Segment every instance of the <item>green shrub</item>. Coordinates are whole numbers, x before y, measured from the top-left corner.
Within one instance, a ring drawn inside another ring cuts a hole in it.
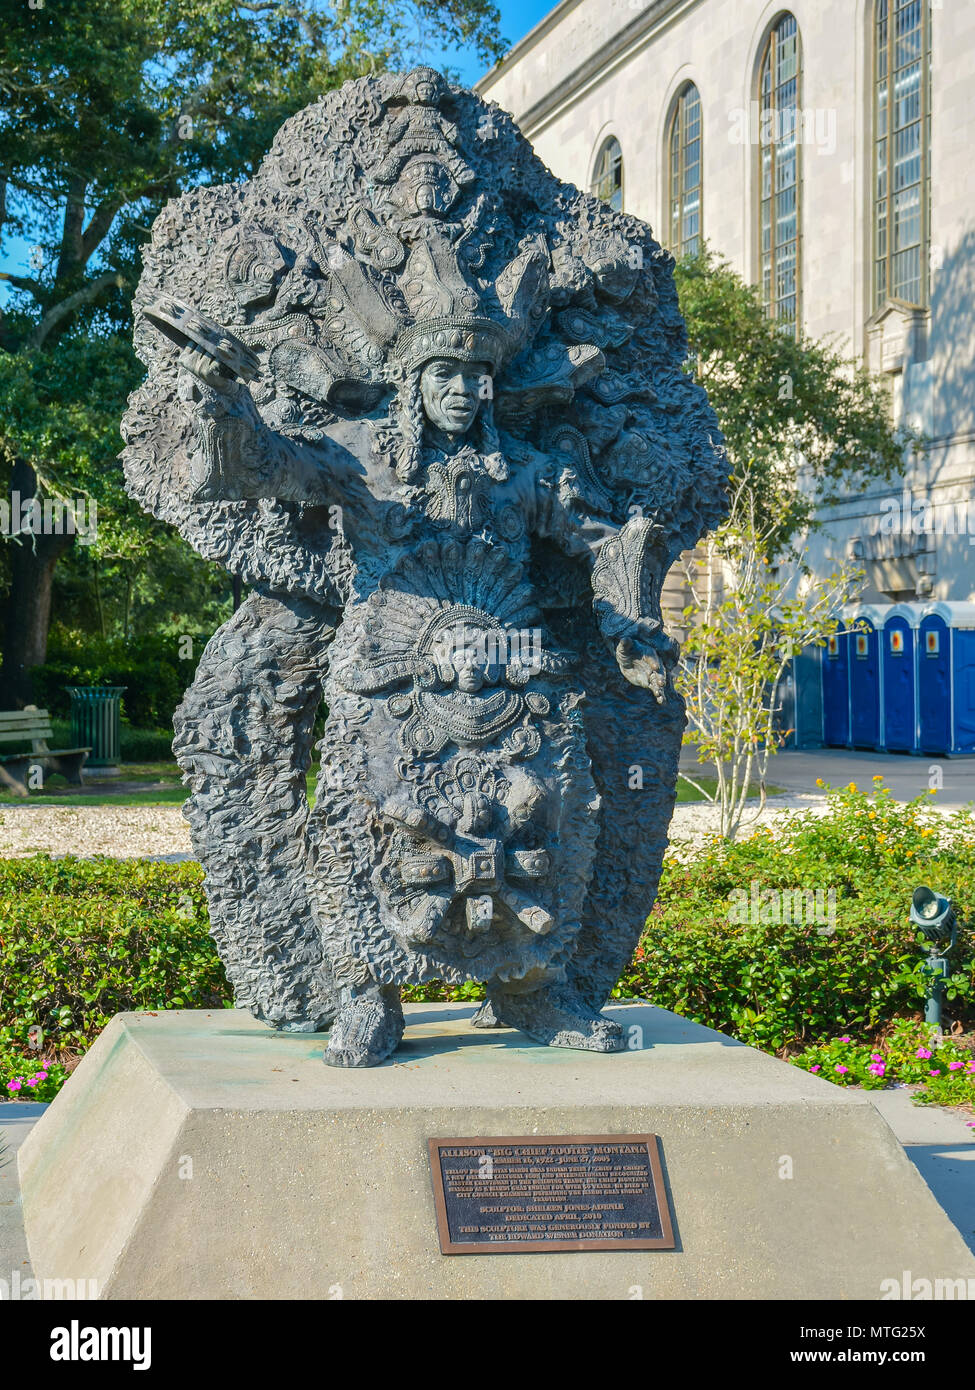
[[[961,914],[975,901],[975,816],[965,810],[945,819],[935,815],[927,797],[902,806],[877,786],[869,795],[852,788],[829,792],[827,814],[800,813],[733,845],[713,840],[693,856],[667,858],[656,903],[635,954],[613,995],[639,996],[754,1045],[859,1084],[882,1084],[874,1054],[880,1054],[888,1077],[925,1083],[919,1098],[956,1103],[969,1097],[969,1069],[951,1065],[967,1055],[944,1042],[931,1063],[914,1055],[925,988],[921,950],[907,917],[912,888],[922,881],[953,898]],[[207,912],[199,865],[41,857],[0,862],[0,1086],[42,1059],[55,1062],[84,1050],[114,1013],[122,1010],[230,1006],[232,995],[207,930]],[[975,953],[970,932],[963,927],[947,984],[947,1012],[964,1025],[975,1021]],[[800,888],[835,893],[835,910],[826,921],[782,921],[781,900],[761,895]],[[484,997],[483,985],[448,986],[435,982],[403,991],[407,1000],[473,1001]],[[43,1029],[43,1052],[31,1051],[28,1029]],[[757,920],[751,921],[754,883]]]
[[[938,1037],[935,1028],[920,1021],[900,1019],[893,1025],[888,1036],[873,1044],[857,1043],[848,1034],[809,1048],[791,1059],[796,1065],[840,1085],[856,1085],[868,1089],[879,1089],[892,1083],[920,1086],[914,1097],[918,1103],[975,1104],[975,1054],[950,1037]]]
[[[123,718],[138,729],[171,729],[173,713],[194,676],[197,657],[180,660],[178,638],[151,636],[125,642],[92,638],[71,642],[65,638],[50,644],[46,664],[31,668],[32,697],[34,703],[61,717],[67,717],[71,705],[65,686],[124,685],[126,689],[122,697]],[[197,656],[202,649],[203,642],[195,642]]]
[[[120,750],[122,763],[144,763],[172,761],[173,728],[159,730],[134,728],[123,722],[120,733]]]
[[[230,1005],[231,992],[208,931],[208,917],[199,864],[176,865],[106,859],[87,860],[38,857],[0,861],[0,1051],[24,1061],[55,1060],[86,1050],[115,1013],[131,1009],[212,1008]]]
[[[148,763],[172,761],[173,729],[143,729],[133,727],[123,720],[120,731],[120,754],[122,763]],[[68,747],[72,739],[70,721],[63,718],[52,718],[53,735],[58,747]]]
[[[925,882],[955,900],[961,910],[975,902],[975,818],[966,810],[941,819],[924,796],[904,806],[877,782],[869,795],[852,787],[828,791],[828,813],[801,812],[734,844],[713,840],[692,858],[667,858],[656,904],[634,958],[615,992],[618,997],[640,996],[769,1051],[784,1052],[846,1032],[870,1035],[894,1017],[917,1012],[925,993],[921,952],[908,918],[912,888]],[[963,931],[951,960],[953,973],[947,983],[948,1010],[957,1018],[971,1021],[975,1002],[975,954],[970,933]],[[834,922],[784,922],[768,890],[780,893],[798,888],[835,894]],[[734,909],[747,899],[746,921]],[[753,914],[753,883],[759,901]]]

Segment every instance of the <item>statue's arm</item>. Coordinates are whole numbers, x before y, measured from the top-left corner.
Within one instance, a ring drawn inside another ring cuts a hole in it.
[[[195,436],[189,460],[194,501],[224,501],[266,498],[324,504],[333,502],[349,461],[347,451],[326,438],[311,444],[279,434],[264,423],[246,385],[222,374],[213,359],[189,349],[181,357],[180,394],[192,414]]]
[[[601,630],[613,647],[622,674],[632,684],[648,689],[659,703],[664,703],[670,673],[679,655],[679,644],[665,632],[661,610],[661,590],[670,561],[669,541],[661,527],[643,517],[633,517],[615,534],[603,540],[596,548],[591,578],[594,608]]]
[[[661,589],[670,561],[670,546],[662,528],[643,517],[632,517],[622,528],[566,505],[549,479],[541,479],[537,531],[558,544],[568,554],[583,561],[590,569],[594,611],[601,631],[613,649],[623,677],[633,684],[650,690],[659,704],[664,701],[670,671],[679,656],[679,644],[665,632],[661,610]]]

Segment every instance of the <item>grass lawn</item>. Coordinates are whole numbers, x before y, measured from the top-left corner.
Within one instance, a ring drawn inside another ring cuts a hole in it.
[[[182,783],[179,768],[173,761],[159,762],[122,763],[120,778],[105,779],[90,777],[84,790],[72,785],[59,775],[52,774],[44,791],[31,793],[26,799],[6,790],[0,791],[0,806],[46,806],[137,805],[182,804],[189,793]],[[700,802],[705,798],[681,776],[678,781],[677,802],[681,804]],[[314,802],[318,767],[313,765],[306,777],[309,801]],[[714,778],[700,778],[700,785],[713,795],[717,785]],[[772,795],[783,789],[770,785],[767,792]],[[758,787],[751,787],[749,797],[758,797]]]
[[[119,777],[108,779],[89,777],[84,788],[77,787],[58,774],[50,774],[43,792],[32,792],[26,799],[6,789],[0,791],[0,806],[65,806],[181,804],[189,793],[182,784],[180,770],[174,761],[145,763],[121,763]]]
[[[705,800],[700,791],[692,785],[681,775],[678,780],[677,799],[678,804],[701,802]],[[716,778],[695,778],[695,782],[709,794],[713,796],[717,787]],[[766,787],[767,795],[774,795],[782,792],[783,788],[770,784]],[[754,784],[749,788],[748,796],[750,800],[759,797],[759,787]]]

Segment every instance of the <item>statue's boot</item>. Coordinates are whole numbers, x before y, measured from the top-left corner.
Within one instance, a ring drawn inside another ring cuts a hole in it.
[[[471,1020],[471,1027],[486,1029],[504,1026],[494,1009],[491,999],[487,997]]]
[[[588,1006],[574,990],[565,985],[550,985],[529,993],[512,993],[492,988],[489,1001],[479,1012],[474,1021],[477,1027],[504,1025],[518,1029],[536,1041],[551,1046],[602,1052],[617,1052],[625,1049],[624,1031],[619,1025]]]
[[[358,995],[344,1002],[333,1025],[323,1059],[327,1065],[354,1068],[375,1066],[387,1059],[397,1048],[403,1036],[405,1024],[398,988],[386,987]]]

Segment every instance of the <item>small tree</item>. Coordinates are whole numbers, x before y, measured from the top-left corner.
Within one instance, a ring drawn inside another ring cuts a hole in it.
[[[777,726],[779,684],[793,655],[807,645],[824,646],[829,636],[839,630],[841,608],[852,600],[863,576],[844,566],[813,587],[802,581],[805,571],[790,564],[786,578],[766,559],[781,523],[777,516],[758,519],[755,493],[742,483],[734,489],[730,519],[704,542],[704,562],[697,570],[688,562],[684,569],[693,600],[683,614],[688,627],[678,670],[678,685],[686,701],[689,726],[685,741],[697,747],[701,759],[715,764],[718,782],[713,795],[691,777],[684,777],[720,810],[719,834],[729,841],[760,816],[766,804],[768,763],[786,736]],[[749,789],[757,780],[759,792],[752,815],[746,817]]]

